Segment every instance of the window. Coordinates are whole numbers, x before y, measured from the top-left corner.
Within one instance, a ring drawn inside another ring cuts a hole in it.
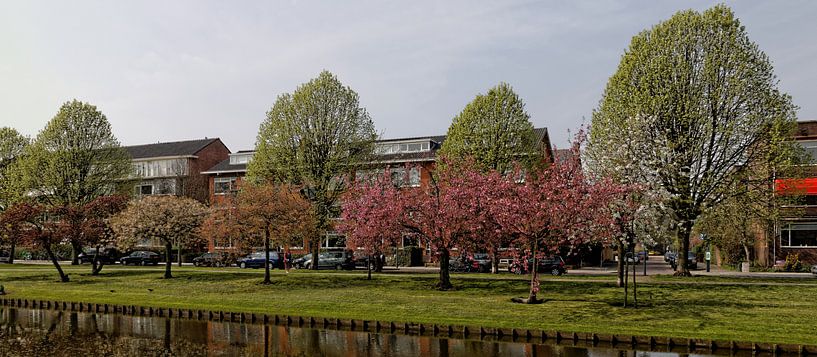
[[[790,223],[784,226],[781,231],[781,246],[786,247],[817,247],[817,222],[805,222],[799,223]]]
[[[430,141],[419,141],[417,142],[395,143],[388,143],[378,144],[376,147],[375,152],[380,155],[394,154],[403,153],[420,152],[429,151],[431,146]]]
[[[250,160],[251,154],[237,154],[235,155],[231,155],[230,158],[230,164],[233,165],[248,164],[249,160]]]
[[[809,155],[810,159],[810,163],[817,163],[817,141],[798,141],[798,142],[804,149]]]
[[[158,160],[142,161],[133,163],[133,170],[135,175],[139,177],[151,178],[152,177],[179,176],[183,176],[187,174],[185,159],[166,159],[164,160]]]
[[[135,193],[137,196],[148,195],[152,195],[153,193],[153,185],[147,184],[144,184],[140,185],[136,185],[135,188]]]
[[[409,171],[407,178],[405,168],[397,168],[391,169],[392,181],[397,187],[420,187],[420,169],[417,167],[412,167]]]
[[[323,246],[325,248],[331,248],[346,247],[346,243],[345,236],[341,234],[335,233],[327,233],[325,236]]]
[[[237,177],[214,177],[214,193],[217,195],[221,195],[233,193],[237,190]]]

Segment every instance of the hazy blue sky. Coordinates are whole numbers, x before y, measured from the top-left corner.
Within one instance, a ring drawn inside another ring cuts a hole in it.
[[[0,5],[0,126],[11,126],[28,135],[35,135],[65,101],[75,98],[95,104],[106,114],[123,145],[219,136],[232,151],[253,147],[258,126],[279,93],[289,92],[327,68],[360,94],[362,104],[369,110],[377,129],[385,137],[444,134],[453,118],[473,97],[501,81],[509,82],[525,101],[534,125],[548,127],[554,144],[565,147],[569,131],[588,121],[605,85],[633,35],[685,8],[704,9],[715,4],[710,1],[618,1],[604,2],[470,1],[301,1],[274,2],[190,1],[3,1]],[[817,1],[743,1],[730,4],[747,29],[750,36],[773,60],[782,90],[792,95],[801,119],[817,119]]]

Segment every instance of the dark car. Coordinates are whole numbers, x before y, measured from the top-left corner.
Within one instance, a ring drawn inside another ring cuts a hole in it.
[[[541,259],[537,259],[537,271],[541,273],[548,273],[555,276],[566,274],[567,272],[564,261],[560,256],[554,256],[550,257],[546,257]],[[523,267],[518,260],[514,260],[509,266],[509,271],[515,274],[521,274],[531,272],[533,265],[532,259],[527,259],[527,267]]]
[[[471,255],[463,255],[449,259],[449,270],[453,272],[490,272],[491,268],[491,262],[489,256],[483,253],[478,253]]]
[[[239,260],[237,265],[241,268],[263,268],[265,265],[266,256],[265,252],[254,252]],[[269,263],[271,268],[283,268],[283,263],[282,256],[278,252],[274,251],[269,251]]]
[[[368,268],[369,260],[369,256],[364,253],[361,251],[355,251],[353,254],[352,258],[354,262],[355,267],[358,268],[357,267],[366,269]],[[376,261],[376,257],[372,257],[373,259],[373,263]],[[372,265],[372,269],[376,269],[374,265]]]
[[[669,262],[673,259],[675,259],[676,253],[671,251],[667,251],[664,256],[664,260],[665,262]]]
[[[687,252],[687,268],[690,269],[697,269],[697,257],[695,253],[693,252]],[[671,258],[669,262],[673,270],[676,270],[678,265],[677,260],[677,254],[674,254]]]
[[[0,263],[8,263],[11,261],[11,257],[9,252],[4,251],[0,251]]]
[[[293,260],[292,262],[292,266],[299,269],[304,267],[304,263],[307,261],[311,261],[312,255],[311,253],[298,258]]]
[[[79,263],[82,264],[88,264],[92,263],[95,257],[96,257],[98,263],[105,264],[114,264],[120,260],[121,254],[116,249],[112,248],[104,248],[100,250],[101,252],[97,255],[97,249],[93,248],[94,249],[87,249],[78,255]]]
[[[472,266],[476,271],[485,273],[486,272],[490,272],[492,268],[492,263],[491,259],[489,255],[485,253],[475,253],[472,258],[474,262]]]
[[[127,256],[120,258],[121,264],[126,265],[131,265],[129,264],[138,265],[158,265],[160,261],[160,257],[157,253],[149,251],[135,251]]]
[[[229,266],[231,263],[229,254],[222,252],[209,252],[201,255],[193,259],[193,266],[199,266],[216,267]]]

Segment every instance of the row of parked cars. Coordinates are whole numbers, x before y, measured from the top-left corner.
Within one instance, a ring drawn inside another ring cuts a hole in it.
[[[106,264],[139,265],[143,266],[150,265],[158,265],[162,258],[158,253],[150,251],[135,251],[121,257],[115,249],[102,250],[101,254],[97,254],[95,249],[90,249],[79,255],[80,263],[89,264],[96,258],[99,263]],[[193,259],[193,266],[223,267],[236,265],[241,268],[263,268],[268,256],[262,251],[251,253],[242,257],[237,257],[224,252],[215,252],[205,253]],[[325,269],[350,270],[360,266],[365,267],[369,260],[365,257],[355,257],[352,251],[344,250],[320,253],[318,257],[318,269]],[[274,251],[269,251],[269,261],[272,268],[284,268],[284,254]],[[311,268],[312,263],[312,255],[308,254],[300,258],[291,260],[290,265],[295,268]]]
[[[673,270],[675,270],[678,264],[677,259],[677,252],[669,251],[665,253],[664,260],[670,264]],[[697,269],[697,255],[693,252],[687,252],[687,269]]]
[[[492,267],[492,263],[489,255],[484,253],[478,253],[470,255],[462,255],[449,260],[449,269],[453,272],[479,272],[486,273],[491,271]],[[567,272],[564,260],[559,256],[551,256],[537,259],[536,264],[538,273],[547,273],[556,276],[565,274]],[[533,259],[527,259],[526,263],[517,259],[507,260],[507,270],[512,273],[517,274],[525,274],[533,270]]]

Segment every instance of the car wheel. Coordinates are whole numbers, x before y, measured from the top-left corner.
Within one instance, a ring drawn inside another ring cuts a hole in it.
[[[335,266],[336,271],[337,270],[342,270],[342,265],[338,264]]]
[[[147,264],[147,262],[143,261],[141,261],[140,264],[142,266],[146,266]]]
[[[553,268],[551,271],[551,275],[556,276],[557,276],[561,275],[561,271],[557,268]]]
[[[241,262],[240,264],[240,268],[245,269],[247,268],[247,266],[245,262]]]

